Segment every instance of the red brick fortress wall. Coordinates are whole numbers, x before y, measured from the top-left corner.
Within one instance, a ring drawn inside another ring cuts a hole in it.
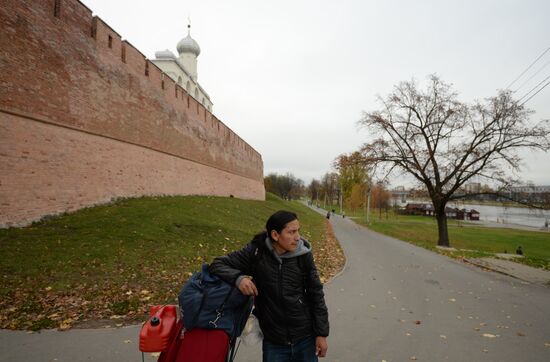
[[[68,211],[107,201],[115,197],[169,194],[233,195],[241,198],[264,199],[262,156],[210,113],[139,52],[77,0],[4,0],[0,12],[0,226],[23,225],[46,215]]]

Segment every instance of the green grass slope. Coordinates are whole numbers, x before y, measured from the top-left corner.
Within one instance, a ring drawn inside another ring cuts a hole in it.
[[[24,228],[0,229],[0,327],[13,329],[68,328],[75,323],[104,319],[125,320],[141,317],[147,305],[173,302],[183,283],[201,264],[246,244],[254,234],[263,229],[268,216],[278,209],[289,209],[298,213],[302,227],[302,235],[315,243],[324,239],[325,228],[322,217],[299,203],[286,202],[268,193],[266,202],[217,197],[152,197],[120,200],[111,204],[86,209],[40,222]]]

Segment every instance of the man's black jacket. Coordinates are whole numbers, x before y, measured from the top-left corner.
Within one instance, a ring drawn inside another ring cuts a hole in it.
[[[242,249],[214,259],[209,270],[212,274],[217,275],[229,283],[234,284],[241,275],[251,275],[258,290],[258,295],[255,300],[255,313],[258,318],[265,339],[272,343],[283,345],[296,342],[308,336],[328,336],[329,332],[328,311],[325,303],[323,290],[308,242],[302,239],[305,247],[310,250],[299,256],[287,258],[277,258],[267,246],[265,236],[256,237]]]

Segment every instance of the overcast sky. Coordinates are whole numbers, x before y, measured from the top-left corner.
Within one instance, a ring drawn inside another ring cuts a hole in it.
[[[149,58],[154,58],[155,51],[168,49],[177,54],[176,43],[187,34],[187,18],[191,18],[191,35],[202,47],[198,62],[198,81],[214,102],[214,114],[263,155],[264,174],[290,172],[308,183],[331,169],[331,162],[337,155],[354,151],[369,138],[366,130],[358,130],[356,124],[362,112],[379,109],[375,96],[388,94],[399,81],[414,79],[424,81],[429,74],[436,73],[445,81],[453,84],[461,99],[467,102],[495,95],[498,89],[504,89],[541,54],[550,47],[550,1],[544,0],[366,1],[354,0],[327,1],[163,0],[82,0],[88,7]],[[524,179],[550,186],[550,153],[525,153]],[[511,89],[515,90],[538,71],[517,93],[521,97],[550,74],[550,50]],[[535,111],[533,120],[550,119],[550,85],[528,101],[527,106]],[[394,187],[402,181],[393,180]]]

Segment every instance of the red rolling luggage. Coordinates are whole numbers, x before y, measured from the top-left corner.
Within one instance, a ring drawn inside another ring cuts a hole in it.
[[[159,357],[158,362],[225,362],[228,356],[230,343],[228,334],[224,330],[208,329],[203,329],[197,328],[187,331],[182,329],[182,321],[178,321],[178,331],[180,331],[171,344]]]

